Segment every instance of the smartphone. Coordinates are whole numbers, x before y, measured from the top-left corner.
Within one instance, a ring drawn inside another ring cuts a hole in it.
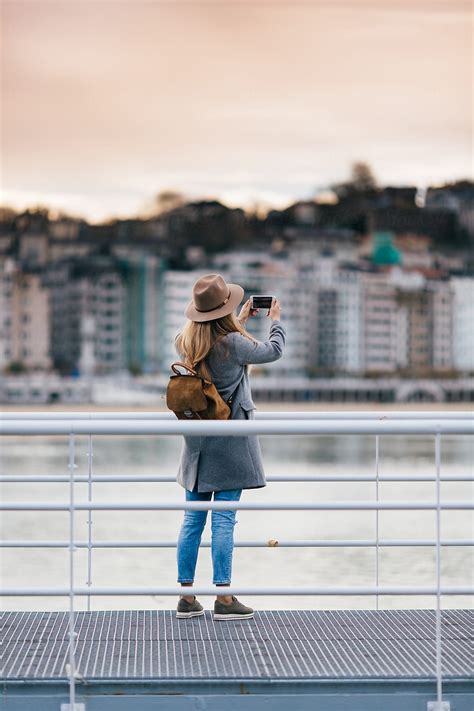
[[[272,295],[251,295],[251,309],[270,309],[272,305],[273,297]]]

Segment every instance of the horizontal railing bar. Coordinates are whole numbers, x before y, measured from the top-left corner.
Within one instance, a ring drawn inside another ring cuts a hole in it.
[[[332,482],[436,482],[436,477],[432,475],[415,474],[417,475],[387,475],[376,477],[372,475],[300,475],[293,476],[277,475],[266,476],[266,481],[275,483],[322,482],[320,483]],[[75,475],[73,480],[77,483],[162,483],[176,483],[176,475],[163,475],[159,476],[149,475],[94,475],[91,479],[86,475]],[[0,475],[0,483],[70,483],[70,478],[66,475]],[[474,482],[474,476],[469,475],[440,476],[440,482]]]
[[[164,502],[160,503],[142,502],[131,503],[115,502],[92,503],[88,502],[75,503],[72,507],[69,503],[43,502],[0,502],[0,510],[9,511],[63,511],[78,510],[128,511],[161,510],[165,511],[186,510],[271,510],[419,510],[436,510],[439,506],[434,502],[379,502],[367,501],[303,502],[253,502],[231,501],[185,501],[181,502]],[[444,510],[474,510],[474,502],[449,501],[442,503],[440,508]]]
[[[463,410],[446,412],[442,410],[436,411],[350,411],[264,411],[257,408],[255,412],[256,419],[269,419],[273,420],[288,419],[305,419],[338,420],[342,419],[369,420],[377,419],[390,420],[433,419],[473,419],[473,411]],[[104,419],[115,420],[147,420],[158,419],[171,420],[175,419],[174,413],[166,411],[128,412],[74,412],[66,411],[46,412],[12,412],[0,414],[0,420],[46,420],[81,419],[100,420]]]
[[[267,541],[244,541],[234,542],[234,547],[241,548],[247,548],[262,547],[266,548],[301,547],[319,547],[323,548],[338,547],[385,547],[428,547],[436,545],[436,540],[424,539],[400,539],[362,540],[349,539],[345,540],[281,540],[271,539]],[[90,544],[90,548],[176,548],[177,543],[172,541],[96,541]],[[69,541],[42,541],[2,540],[0,544],[0,548],[69,548]],[[441,546],[454,547],[474,546],[474,540],[468,539],[448,539],[440,541]],[[89,548],[89,541],[78,541],[74,543],[76,548]],[[199,545],[204,548],[211,548],[211,542],[206,540]]]
[[[79,596],[177,596],[182,595],[184,590],[186,595],[220,595],[224,594],[235,595],[262,595],[266,596],[275,595],[355,596],[391,595],[397,596],[412,595],[436,595],[438,589],[434,586],[420,587],[401,586],[337,587],[257,587],[231,586],[223,588],[215,586],[179,587],[130,587],[120,588],[92,587],[78,587],[73,589],[73,594]],[[62,588],[6,588],[0,589],[0,596],[4,597],[17,596],[69,596],[70,592],[68,587]],[[474,587],[463,587],[441,587],[441,595],[474,595]]]
[[[474,434],[474,419],[452,420],[446,419],[393,421],[385,420],[372,420],[358,421],[346,419],[328,421],[324,420],[299,420],[293,418],[282,420],[245,419],[219,420],[151,420],[134,421],[73,419],[44,421],[38,420],[0,420],[0,435],[61,435],[79,434],[116,435],[177,435],[200,436],[305,435],[373,434],[390,435],[425,435],[441,433],[446,434],[469,435]]]

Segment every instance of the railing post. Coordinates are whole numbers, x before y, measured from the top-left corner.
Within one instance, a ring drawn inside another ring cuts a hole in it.
[[[92,550],[93,552],[92,543],[92,511],[89,509],[87,522],[88,526],[88,542],[87,565],[87,578],[86,585],[90,588],[92,581]],[[92,440],[92,435],[88,434],[88,449],[87,453],[88,461],[88,502],[92,504],[92,461],[93,457]],[[91,596],[87,595],[87,611],[90,611],[91,607]]]
[[[436,480],[436,545],[435,549],[436,555],[435,563],[436,575],[436,596],[435,629],[436,665],[436,681],[437,697],[435,702],[428,702],[428,711],[449,711],[450,707],[450,702],[443,702],[442,693],[442,625],[441,602],[441,479],[440,475],[441,463],[441,434],[440,427],[435,435],[435,458]]]
[[[69,648],[68,652],[69,662],[66,669],[69,680],[69,705],[65,704],[61,704],[61,711],[79,711],[78,706],[75,702],[75,682],[76,676],[75,653],[75,640],[76,634],[74,629],[75,625],[74,600],[74,556],[75,550],[74,510],[74,500],[75,472],[77,466],[75,463],[75,436],[73,432],[70,432],[69,437],[69,464],[68,462],[70,489],[69,518]]]
[[[436,666],[437,688],[437,707],[436,711],[449,711],[449,704],[443,704],[442,693],[442,637],[441,592],[441,547],[440,543],[441,539],[441,484],[440,480],[441,458],[441,434],[439,430],[435,436],[435,455],[436,477],[436,591]]]
[[[379,583],[379,510],[376,508],[375,515],[375,584],[378,589]],[[379,437],[378,433],[375,437],[375,493],[376,503],[379,504]],[[376,598],[376,610],[379,610],[379,597],[377,593]]]

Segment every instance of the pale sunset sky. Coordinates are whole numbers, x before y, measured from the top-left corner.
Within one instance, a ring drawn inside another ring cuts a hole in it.
[[[366,0],[287,2],[259,0],[170,1],[148,0],[3,0],[1,19],[1,202],[21,209],[41,203],[98,222],[112,216],[129,217],[145,209],[160,190],[177,189],[190,198],[217,198],[232,206],[259,203],[281,206],[297,198],[311,198],[326,185],[347,178],[352,161],[367,160],[381,184],[413,184],[423,186],[472,176],[472,3],[453,0]]]

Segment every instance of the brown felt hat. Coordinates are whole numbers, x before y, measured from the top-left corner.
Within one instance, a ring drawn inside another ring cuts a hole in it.
[[[212,273],[201,277],[197,280],[193,286],[193,299],[186,307],[184,312],[187,318],[193,321],[200,322],[204,322],[215,319],[230,314],[240,303],[244,295],[244,289],[239,285],[231,283],[227,283],[221,275]]]

